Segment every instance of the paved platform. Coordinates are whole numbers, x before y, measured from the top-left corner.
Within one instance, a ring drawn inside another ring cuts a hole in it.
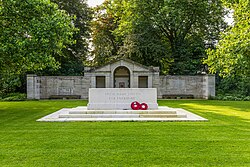
[[[80,107],[72,108],[64,108],[37,120],[37,121],[54,122],[58,122],[81,121],[90,121],[88,122],[97,121],[208,121],[208,120],[204,118],[183,109],[179,108],[159,107],[158,109],[150,110],[87,110],[87,107],[83,106],[78,106]]]

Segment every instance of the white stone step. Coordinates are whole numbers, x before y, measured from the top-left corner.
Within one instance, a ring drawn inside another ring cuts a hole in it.
[[[58,116],[60,117],[58,118],[184,118],[187,116],[183,114],[182,115],[180,114],[176,115],[178,114],[62,114]]]
[[[139,114],[61,114],[63,115],[59,115],[59,118],[139,118]]]
[[[175,108],[175,109],[167,107],[159,107],[158,110],[148,110],[144,111],[140,110],[116,110],[108,114],[109,110],[95,110],[95,112],[93,112],[91,110],[87,110],[87,107],[83,106],[79,106],[81,107],[71,108],[64,108],[48,115],[42,118],[37,120],[38,121],[58,122],[77,121],[162,121],[206,121],[208,120],[197,115],[187,111],[183,109]],[[90,111],[90,113],[86,113],[85,111]]]
[[[86,111],[80,110],[73,110],[69,111],[69,114],[176,114],[176,111],[165,111],[157,110],[159,111],[153,110],[84,110]]]
[[[188,117],[184,114],[140,114],[140,118],[185,118]]]

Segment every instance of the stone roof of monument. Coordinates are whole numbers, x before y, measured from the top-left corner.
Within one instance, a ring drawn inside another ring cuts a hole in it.
[[[153,66],[146,66],[134,61],[127,58],[119,58],[121,59],[114,60],[107,63],[101,66],[94,68],[94,70],[97,70],[102,68],[108,65],[113,64],[117,62],[122,60],[127,62],[138,66],[148,70],[151,71],[155,70],[153,68]]]

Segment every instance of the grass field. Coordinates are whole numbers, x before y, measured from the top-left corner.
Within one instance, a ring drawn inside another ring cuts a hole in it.
[[[250,102],[189,100],[173,100],[163,101],[158,101],[159,105],[173,107],[184,108],[208,119],[208,122],[66,122],[62,123],[54,122],[36,122],[36,120],[59,109],[64,108],[86,105],[87,101],[36,101],[14,102],[0,102],[0,166],[34,166],[38,167],[59,166],[157,166],[197,166],[201,167],[206,166],[240,166],[238,167],[250,166]]]

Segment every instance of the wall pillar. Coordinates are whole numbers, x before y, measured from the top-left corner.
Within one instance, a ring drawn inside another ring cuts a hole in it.
[[[215,75],[208,75],[208,97],[215,97]]]
[[[40,99],[40,84],[39,77],[37,77],[37,75],[32,74],[28,74],[27,77],[27,99]]]
[[[215,97],[215,75],[205,75],[203,78],[203,98],[205,99],[209,99],[211,97]]]
[[[148,75],[148,88],[152,88],[153,86],[153,75],[149,74],[151,75]]]

